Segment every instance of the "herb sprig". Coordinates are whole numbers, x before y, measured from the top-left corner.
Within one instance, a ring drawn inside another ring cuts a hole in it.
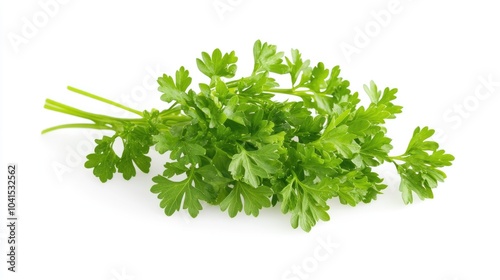
[[[119,118],[88,112],[48,99],[44,108],[86,119],[87,122],[60,125],[46,129],[43,133],[64,128],[76,128],[110,130],[112,134],[96,140],[94,152],[88,155],[85,167],[93,169],[93,174],[103,182],[112,179],[115,173],[120,173],[127,180],[135,176],[138,170],[148,173],[152,163],[148,154],[152,146],[160,154],[169,153],[170,161],[166,162],[163,174],[155,176],[151,190],[160,200],[160,205],[169,216],[182,209],[186,209],[192,217],[196,217],[205,204],[217,205],[232,217],[243,211],[247,215],[257,216],[262,208],[278,205],[283,213],[291,215],[291,226],[308,231],[320,220],[329,221],[329,199],[337,197],[341,203],[354,206],[361,202],[368,203],[375,199],[387,186],[373,168],[387,162],[393,164],[401,177],[400,188],[404,203],[412,203],[414,193],[421,199],[433,198],[432,189],[447,176],[440,168],[451,165],[454,158],[429,139],[435,132],[427,127],[416,127],[404,155],[394,156],[388,155],[393,147],[384,123],[402,112],[402,107],[393,103],[398,89],[385,88],[380,90],[373,81],[363,87],[370,100],[369,105],[361,105],[357,92],[351,92],[349,82],[340,77],[340,68],[336,66],[330,69],[321,62],[313,66],[295,48],[287,58],[273,45],[256,41],[253,48],[254,66],[250,76],[235,78],[237,68],[235,52],[223,53],[217,48],[211,54],[204,52],[196,62],[199,70],[209,79],[193,88],[189,71],[181,66],[174,76],[164,75],[158,79],[161,100],[167,102],[165,109],[154,109],[142,112],[76,88],[67,87],[71,91],[133,113],[137,118]],[[290,87],[279,87],[275,75],[289,75]],[[123,143],[123,151],[119,155],[113,147],[117,140]],[[283,102],[276,99],[277,95],[293,96],[291,100]]]

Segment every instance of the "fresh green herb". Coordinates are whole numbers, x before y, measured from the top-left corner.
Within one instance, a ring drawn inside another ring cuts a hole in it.
[[[198,68],[208,78],[208,82],[199,84],[199,90],[192,89],[189,71],[182,67],[172,76],[164,75],[158,79],[161,100],[168,103],[167,109],[140,112],[109,100],[72,87],[69,90],[136,114],[137,118],[119,118],[87,112],[47,99],[45,108],[85,119],[91,122],[60,125],[46,129],[43,133],[62,128],[79,128],[108,130],[113,133],[96,140],[95,151],[88,155],[85,167],[93,169],[93,174],[103,182],[112,179],[117,171],[127,180],[136,175],[137,170],[148,173],[152,159],[147,155],[153,145],[160,154],[169,153],[170,158],[162,175],[154,176],[151,190],[161,200],[160,205],[168,216],[181,209],[186,209],[192,217],[196,217],[205,204],[218,205],[232,217],[243,211],[248,215],[257,216],[262,208],[279,205],[284,214],[290,214],[292,227],[309,231],[320,220],[330,220],[328,200],[337,196],[342,204],[356,205],[361,202],[367,203],[375,199],[387,186],[373,168],[385,162],[393,163],[401,178],[400,189],[405,203],[412,203],[414,192],[420,199],[433,198],[433,189],[447,177],[440,168],[451,165],[454,157],[439,148],[437,143],[429,140],[435,130],[417,127],[404,154],[390,157],[391,139],[386,136],[385,122],[402,112],[402,107],[394,104],[397,89],[380,89],[372,82],[364,87],[371,103],[362,106],[357,92],[351,92],[348,81],[341,78],[339,66],[328,69],[322,62],[312,67],[309,60],[303,60],[299,50],[293,50],[288,58],[273,45],[257,41],[253,47],[254,65],[251,75],[234,80],[237,58],[234,51],[223,54],[218,48],[210,54],[203,51],[201,58],[196,60]],[[276,74],[290,76],[290,88],[281,88],[274,78]],[[123,143],[123,151],[119,156],[113,147],[116,140]],[[289,96],[289,100],[282,102],[275,99],[277,95]]]

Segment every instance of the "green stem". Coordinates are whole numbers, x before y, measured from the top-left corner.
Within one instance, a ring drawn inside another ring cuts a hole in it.
[[[305,97],[309,95],[308,93],[309,92],[304,90],[300,91],[297,91],[293,89],[277,88],[273,88],[271,89],[267,89],[263,92],[276,93],[291,95],[301,97]]]
[[[44,108],[54,111],[74,116],[87,119],[95,122],[96,123],[114,123],[122,121],[122,119],[117,118],[109,116],[87,112],[70,106],[64,104],[50,99],[46,99],[46,102]],[[129,119],[132,120],[141,120],[139,119]]]
[[[226,83],[226,86],[229,88],[233,88],[237,86],[239,81],[241,80],[232,80],[234,81],[230,81]]]
[[[114,122],[125,122],[140,123],[145,121],[141,118],[120,118],[99,114],[92,113],[81,110],[50,99],[46,99],[46,103],[44,107],[46,109],[75,116],[78,117],[88,119],[97,122],[109,123]],[[162,112],[161,117],[163,119],[182,120],[184,121],[190,118],[184,116],[176,115],[180,110],[180,108],[174,108],[169,111]]]
[[[92,120],[96,120],[102,118],[103,116],[87,112],[64,104],[47,98],[44,107],[46,109],[71,115],[78,117],[79,117]]]
[[[55,130],[67,128],[88,128],[95,129],[108,130],[112,130],[114,129],[105,125],[92,124],[84,123],[75,123],[73,124],[67,124],[55,126],[42,130],[42,132],[40,133],[44,134]]]
[[[294,88],[270,88],[272,89],[268,89],[264,90],[264,92],[271,93],[276,93],[292,95],[301,97],[305,97],[309,95],[309,91],[305,90],[297,90]],[[235,88],[238,84],[239,80],[234,80],[226,83],[227,88]]]
[[[399,155],[401,156],[392,156],[388,157],[388,160],[393,161],[395,160],[406,161],[406,158],[405,160],[404,155]]]
[[[181,108],[179,107],[171,107],[163,111],[161,111],[159,115],[161,116],[176,115],[181,112]]]
[[[105,103],[115,106],[138,115],[142,117],[143,113],[137,110],[128,107],[118,103],[102,97],[93,94],[70,86],[68,86],[67,89],[76,93],[86,96]]]
[[[76,123],[60,125],[48,128],[42,131],[42,134],[55,130],[66,128],[85,128],[96,129],[121,131],[126,123],[137,125],[147,125],[148,119],[144,118],[143,113],[112,101],[84,91],[68,86],[69,90],[97,100],[123,109],[141,116],[141,118],[120,118],[88,112],[76,108],[50,99],[46,99],[44,108],[54,111],[82,118],[93,122],[95,123]],[[159,114],[159,118],[164,125],[169,126],[190,123],[191,118],[181,114],[181,107],[174,103],[173,105]]]
[[[172,115],[174,116],[168,116],[162,117],[162,120],[170,121],[181,122],[187,122],[191,121],[191,118],[186,116],[176,115]]]
[[[176,100],[167,110],[169,111],[174,109],[174,108],[178,103]],[[179,110],[180,112],[180,108],[176,108]]]
[[[47,98],[44,107],[45,108],[54,111],[86,119],[95,123],[77,123],[60,125],[48,128],[42,131],[42,134],[55,130],[66,128],[87,128],[119,131],[122,126],[126,123],[141,125],[147,124],[147,120],[143,118],[120,118],[87,112],[67,105]],[[170,126],[181,124],[186,124],[190,123],[191,119],[190,117],[179,114],[181,108],[175,107],[160,113],[160,118],[165,125]]]

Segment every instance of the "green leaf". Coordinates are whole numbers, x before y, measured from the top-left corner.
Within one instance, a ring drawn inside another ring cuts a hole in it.
[[[374,81],[370,81],[370,85],[368,88],[368,85],[364,85],[363,87],[365,91],[368,95],[372,103],[376,104],[378,103],[380,99],[381,93],[378,89]]]
[[[422,128],[416,127],[405,154],[400,156],[391,158],[397,167],[397,170],[401,177],[400,189],[402,193],[404,202],[407,204],[413,202],[412,192],[416,193],[420,199],[433,198],[433,194],[432,189],[436,187],[438,182],[442,182],[446,178],[446,174],[438,168],[446,166],[450,166],[454,158],[451,154],[446,154],[444,150],[439,150],[439,145],[435,142],[428,139],[433,135],[435,131],[426,127]],[[403,164],[398,164],[393,160],[403,161]]]
[[[186,167],[185,164],[175,161],[177,162],[168,162],[164,164],[165,169],[163,173],[163,176],[170,178],[176,175],[178,175],[186,173],[186,172],[190,169]]]
[[[337,109],[337,113],[353,108],[361,101],[357,97],[357,92],[351,94],[349,87],[350,84],[349,81],[345,80],[340,77],[340,67],[335,65],[330,72],[330,76],[326,82],[327,83],[326,88],[324,91],[325,94],[330,94],[335,100],[335,104]]]
[[[325,88],[327,84],[326,81],[327,76],[328,78],[329,70],[325,68],[324,64],[320,61],[312,70],[312,74],[310,80],[305,86],[309,87],[312,90],[316,93],[320,93],[321,89]]]
[[[321,179],[325,178],[329,176],[337,176],[339,166],[343,161],[342,159],[332,156],[332,154],[324,151],[318,151],[313,145],[307,144],[303,144],[299,143],[296,148],[293,152],[297,153],[294,156],[293,161],[298,162],[294,165],[298,165],[302,168],[312,176],[316,176]]]
[[[240,180],[256,188],[260,187],[261,179],[268,178],[273,174],[279,171],[280,166],[278,150],[278,145],[274,144],[268,144],[257,150],[252,151],[248,151],[243,148],[239,148],[239,153],[233,155],[231,162],[228,169],[235,180]]]
[[[316,147],[329,150],[334,150],[341,154],[345,158],[352,158],[352,156],[360,151],[360,146],[354,140],[356,139],[356,135],[348,132],[349,127],[346,125],[340,125],[340,126],[329,129],[327,133],[326,131],[316,143]]]
[[[296,175],[292,175],[285,188],[281,191],[282,199],[281,211],[285,214],[291,212],[291,224],[293,228],[297,228],[299,225],[304,231],[309,232],[311,229],[319,220],[328,221],[330,217],[327,212],[329,207],[325,201],[332,196],[330,189],[333,184],[333,180],[325,180],[319,183],[315,184],[311,182],[304,182],[299,180]]]
[[[175,83],[173,78],[165,74],[162,77],[158,78],[159,87],[159,91],[163,93],[160,99],[166,102],[176,101],[181,104],[185,104],[188,97],[186,93],[187,89],[191,83],[192,79],[189,75],[189,71],[182,67],[176,72]]]
[[[194,171],[190,170],[187,178],[179,182],[173,181],[159,175],[154,177],[153,180],[154,184],[151,189],[152,193],[158,194],[158,198],[161,200],[160,207],[164,209],[166,215],[171,216],[175,211],[179,211],[182,205],[182,209],[188,209],[189,214],[193,217],[197,216],[202,207],[200,200],[204,198],[203,191],[194,186]]]
[[[258,216],[260,210],[264,207],[271,207],[270,196],[274,193],[270,188],[262,186],[256,188],[252,186],[242,182],[236,182],[236,183],[229,194],[226,197],[220,204],[220,207],[222,211],[228,210],[229,217],[235,217],[237,213],[242,211],[244,206],[244,212],[248,215]]]
[[[388,118],[395,118],[395,115],[401,113],[402,111],[402,106],[395,105],[395,104],[391,102],[396,99],[396,94],[398,91],[398,89],[393,89],[385,88],[381,99],[378,103],[380,105],[385,105],[385,110],[389,112],[392,115]]]
[[[375,166],[379,165],[384,162],[392,148],[391,139],[385,136],[383,132],[379,132],[373,136],[367,137],[361,146],[361,150],[360,152],[363,156],[364,163],[370,166]]]
[[[343,204],[347,204],[353,206],[355,206],[366,198],[370,189],[373,185],[363,173],[358,170],[353,170],[344,175],[339,177],[340,183],[336,185],[335,192],[335,196],[339,196],[339,201]]]
[[[263,92],[267,90],[276,87],[278,85],[273,78],[269,77],[269,72],[268,71],[255,74],[250,77],[240,79],[238,83],[238,91],[240,92],[240,96],[247,98],[242,100],[249,102],[255,102],[261,100],[268,100],[274,95]]]
[[[85,163],[85,168],[93,168],[93,174],[100,179],[103,183],[113,178],[113,175],[116,171],[116,166],[119,162],[119,158],[114,151],[112,147],[116,136],[113,137],[105,136],[101,139],[96,139],[95,141],[97,145],[94,150],[94,153],[87,155],[87,160]]]
[[[383,119],[387,118],[391,119],[395,118],[395,115],[402,112],[402,107],[394,104],[392,102],[396,97],[397,89],[393,89],[385,88],[383,93],[378,89],[375,83],[371,80],[370,87],[364,84],[364,89],[370,98],[372,103],[369,107],[374,107],[380,109],[385,113],[389,115]],[[372,106],[377,105],[379,106]]]
[[[205,155],[206,151],[202,146],[196,143],[192,143],[184,140],[175,136],[168,130],[153,136],[153,140],[156,144],[155,147],[157,151],[161,154],[170,151],[170,159],[175,160],[181,161],[184,163],[190,163],[195,164],[201,162],[201,157]]]
[[[233,121],[243,126],[245,125],[245,118],[244,113],[237,109],[239,109],[239,97],[237,96],[232,96],[228,101],[226,105],[223,110],[224,113],[228,119]]]
[[[303,79],[304,80],[309,80],[311,73],[311,68],[309,67],[310,61],[308,60],[303,61],[301,55],[301,53],[296,49],[292,49],[291,53],[292,57],[292,59],[286,58],[286,61],[288,66],[290,70],[290,74],[293,87],[301,74]],[[299,85],[303,84],[305,82],[300,82]]]
[[[399,172],[401,176],[401,180],[399,188],[402,193],[402,197],[405,204],[413,203],[413,197],[412,193],[414,192],[418,195],[420,199],[433,198],[433,193],[431,187],[425,184],[424,184],[422,176],[413,170],[404,168],[398,168],[398,172]]]
[[[236,56],[234,51],[222,55],[222,53],[219,49],[215,49],[212,53],[212,56],[205,52],[202,52],[202,59],[196,59],[197,65],[199,70],[209,78],[220,77],[232,78],[235,74],[237,69],[236,63],[238,59]]]
[[[233,181],[232,178],[228,178],[223,175],[223,173],[219,171],[216,167],[217,166],[209,165],[204,165],[196,170],[196,172],[202,176],[206,182],[210,182],[208,183],[213,186],[216,190],[226,187]]]
[[[143,172],[148,174],[151,164],[151,158],[146,155],[149,151],[150,146],[153,144],[151,134],[144,127],[136,126],[123,134],[122,137],[124,148],[120,161],[117,165],[119,172],[123,174],[124,179],[128,180],[136,175],[135,165]]]
[[[113,137],[105,136],[101,139],[96,140],[97,145],[93,153],[89,154],[85,163],[85,168],[93,168],[94,175],[104,182],[113,178],[113,174],[117,172],[122,173],[124,179],[128,180],[136,175],[136,166],[144,173],[149,173],[151,162],[150,157],[146,156],[152,143],[150,132],[146,128],[138,126],[134,126],[126,129],[119,134],[115,134]],[[122,155],[118,156],[113,148],[114,143],[118,139],[122,139],[124,147]]]
[[[380,175],[374,172],[373,172],[371,168],[365,168],[362,172],[364,176],[366,176],[368,181],[371,185],[368,189],[363,199],[363,203],[368,203],[372,201],[372,200],[376,200],[378,194],[381,194],[383,190],[387,188],[387,185],[383,183],[383,179],[378,176]]]
[[[276,46],[267,43],[263,43],[259,40],[257,40],[254,45],[253,49],[254,59],[254,65],[253,74],[256,74],[260,72],[266,71],[280,74],[284,74],[289,72],[289,67],[283,63],[283,52],[277,52]]]
[[[439,167],[450,166],[452,161],[455,159],[451,154],[446,154],[444,150],[439,150],[439,143],[429,140],[428,140],[435,132],[434,130],[427,127],[422,128],[417,127],[414,132],[404,156],[402,157],[406,157],[405,160],[410,163],[415,167],[419,168],[432,167]]]

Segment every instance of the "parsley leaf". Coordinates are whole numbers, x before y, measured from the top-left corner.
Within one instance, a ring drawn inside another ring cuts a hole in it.
[[[143,127],[135,127],[132,129],[122,137],[124,145],[124,149],[119,163],[117,164],[118,172],[122,173],[124,178],[127,180],[136,175],[135,165],[144,173],[148,173],[151,165],[151,158],[145,155],[149,152],[149,149],[152,144],[151,136],[147,130]]]
[[[159,91],[163,92],[160,99],[166,102],[176,101],[184,105],[188,97],[185,91],[191,83],[192,79],[189,75],[189,71],[182,67],[176,72],[175,83],[173,77],[169,76],[165,74],[162,77],[158,78],[159,87]]]
[[[165,209],[165,215],[171,216],[176,211],[180,210],[181,205],[183,209],[188,209],[189,214],[193,217],[197,216],[202,208],[200,201],[200,199],[205,198],[203,191],[198,188],[194,183],[194,178],[195,172],[191,169],[187,171],[188,177],[181,181],[176,182],[159,175],[154,177],[152,181],[156,183],[151,188],[151,192],[157,194],[159,199],[161,200],[160,207]]]
[[[116,166],[120,160],[114,151],[112,146],[116,137],[104,136],[101,140],[97,139],[96,141],[97,145],[94,150],[94,153],[87,155],[87,160],[85,163],[85,168],[93,168],[93,174],[97,177],[103,182],[105,182],[113,178],[113,175],[116,171]]]
[[[251,151],[247,151],[244,147],[239,147],[239,153],[234,155],[228,169],[235,180],[240,180],[256,188],[261,184],[261,180],[265,178],[269,178],[280,169],[280,163],[278,160],[279,156],[277,152],[278,145],[272,144],[268,144],[257,150]]]
[[[439,182],[443,182],[446,177],[445,173],[438,168],[450,166],[454,158],[451,154],[446,154],[444,150],[439,150],[439,144],[428,139],[436,132],[433,129],[416,127],[407,149],[403,155],[392,158],[398,172],[401,176],[401,180],[400,189],[402,193],[404,202],[407,204],[413,202],[413,192],[417,194],[420,199],[433,198],[433,194],[432,189],[436,187]],[[403,161],[403,164],[400,164],[395,161]]]
[[[254,187],[243,182],[236,182],[230,193],[220,202],[220,206],[221,210],[225,211],[227,210],[230,217],[235,217],[237,213],[242,211],[244,204],[244,212],[248,215],[258,216],[260,210],[264,207],[270,207],[271,203],[269,198],[273,193],[272,189],[264,186]]]
[[[281,192],[282,198],[283,196],[281,209],[283,213],[291,212],[291,224],[293,228],[297,228],[300,225],[303,230],[308,231],[315,225],[318,220],[328,221],[331,218],[327,212],[329,207],[325,201],[333,195],[330,189],[331,180],[315,184],[312,180],[301,181],[294,173],[286,186],[285,186]]]
[[[225,53],[223,56],[222,53],[219,49],[215,49],[210,56],[207,52],[202,52],[202,59],[195,59],[199,70],[204,74],[210,78],[219,77],[233,78],[235,74],[237,69],[236,63],[238,59],[235,55],[234,51],[230,53]]]
[[[356,135],[348,132],[349,128],[347,125],[341,125],[337,127],[327,127],[325,132],[317,142],[316,147],[323,149],[335,150],[341,154],[345,158],[352,158],[352,156],[360,151],[360,146],[355,141]]]
[[[254,66],[253,75],[263,71],[267,71],[282,74],[288,73],[289,67],[285,64],[283,64],[283,60],[284,52],[277,52],[277,46],[266,43],[263,43],[259,40],[255,42],[253,49],[254,59]]]

